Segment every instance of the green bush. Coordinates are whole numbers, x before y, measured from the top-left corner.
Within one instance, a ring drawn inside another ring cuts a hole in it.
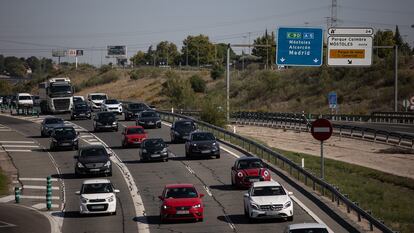
[[[99,73],[102,74],[107,72],[111,70],[112,70],[112,66],[110,65],[102,65],[99,69]]]
[[[200,116],[200,120],[217,126],[219,127],[223,127],[227,124],[226,118],[226,114],[223,106],[219,105],[224,101],[221,101],[217,98],[213,99],[212,97],[206,97],[203,102],[202,105]]]
[[[225,70],[223,66],[219,64],[215,64],[212,69],[210,73],[212,79],[215,80],[224,76]]]
[[[167,81],[162,84],[162,91],[170,100],[171,106],[178,108],[191,109],[194,105],[194,98],[195,100],[194,92],[191,87],[189,80],[184,80],[176,73],[172,71],[168,71],[166,74]]]
[[[204,93],[206,89],[206,83],[202,78],[197,75],[192,75],[189,80],[192,88],[195,91],[193,92]]]
[[[137,80],[142,78],[142,76],[141,76],[139,71],[137,70],[133,70],[128,74],[130,75],[130,79],[133,80]]]

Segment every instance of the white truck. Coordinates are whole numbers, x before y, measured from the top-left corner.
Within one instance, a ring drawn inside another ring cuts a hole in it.
[[[71,110],[73,103],[73,88],[70,79],[67,77],[58,77],[49,79],[45,82],[39,84],[40,107],[42,113],[56,113],[67,112]]]

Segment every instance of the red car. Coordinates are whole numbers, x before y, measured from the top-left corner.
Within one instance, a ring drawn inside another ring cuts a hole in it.
[[[241,157],[235,161],[235,163],[231,170],[231,181],[233,186],[244,188],[249,188],[253,182],[262,181],[271,181],[271,176],[270,172],[266,169],[264,164],[261,159],[254,157]]]
[[[193,219],[197,221],[203,221],[203,211],[204,207],[201,199],[204,195],[197,192],[193,184],[171,184],[165,186],[163,193],[159,197],[162,201],[160,212],[160,218],[161,222],[168,220],[182,220]]]
[[[132,145],[140,145],[143,140],[147,138],[147,134],[142,126],[129,126],[125,128],[122,133],[123,136],[122,141],[122,147],[126,147]]]

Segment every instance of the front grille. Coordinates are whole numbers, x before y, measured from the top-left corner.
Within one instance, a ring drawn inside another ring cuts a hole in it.
[[[87,163],[89,164],[85,164],[86,168],[99,168],[103,166],[105,164],[103,163]]]
[[[277,205],[262,205],[260,206],[260,210],[265,211],[277,211],[283,209],[283,205],[279,204],[275,204]]]
[[[87,207],[88,210],[92,212],[95,211],[106,211],[108,208],[108,204],[88,204]]]
[[[88,201],[92,203],[101,202],[105,202],[105,199],[92,199]]]
[[[191,206],[180,206],[175,208],[177,210],[187,210],[191,209]]]
[[[69,110],[70,103],[70,99],[54,99],[53,102],[53,104],[55,108],[55,110]]]

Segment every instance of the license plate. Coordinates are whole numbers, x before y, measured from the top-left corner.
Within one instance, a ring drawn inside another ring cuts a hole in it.
[[[103,205],[93,205],[95,206],[91,206],[91,209],[97,210],[101,210],[105,208]]]
[[[154,125],[154,123],[152,122],[147,123],[150,125]]]
[[[202,150],[201,153],[206,154],[212,152],[209,150]]]
[[[100,170],[99,169],[90,169],[91,172],[95,172]]]
[[[84,113],[80,113],[79,116],[85,116],[85,114]]]
[[[175,213],[179,215],[180,214],[189,214],[189,210],[179,210]]]
[[[258,182],[260,180],[258,179],[249,179],[250,182]]]
[[[150,156],[153,158],[162,156],[159,154],[154,154]]]
[[[72,144],[70,143],[61,143],[62,146],[70,146]]]
[[[269,216],[279,215],[278,214],[278,213],[274,211],[266,211],[265,214]]]

